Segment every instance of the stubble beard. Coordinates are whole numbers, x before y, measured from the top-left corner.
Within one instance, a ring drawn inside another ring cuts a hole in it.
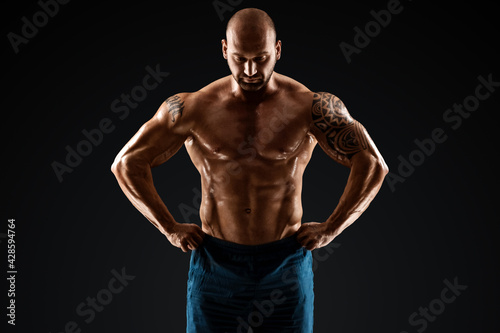
[[[267,86],[273,74],[274,70],[274,67],[270,74],[262,79],[255,82],[250,83],[248,82],[244,82],[245,77],[244,79],[243,77],[238,78],[234,76],[233,77],[238,84],[244,91],[255,92],[260,90]]]

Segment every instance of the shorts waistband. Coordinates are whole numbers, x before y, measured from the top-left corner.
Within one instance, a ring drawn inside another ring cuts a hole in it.
[[[301,247],[297,240],[297,236],[295,232],[293,235],[284,238],[279,240],[268,243],[255,245],[248,245],[240,244],[228,241],[206,234],[204,238],[203,244],[206,246],[213,247],[230,252],[244,255],[248,255],[269,254],[279,251],[284,251],[292,249],[297,249]]]

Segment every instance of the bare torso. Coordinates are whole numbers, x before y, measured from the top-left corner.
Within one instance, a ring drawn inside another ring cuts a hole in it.
[[[168,240],[171,244],[185,252],[198,248],[206,235],[241,244],[254,245],[276,241],[296,233],[298,242],[306,249],[311,250],[327,245],[362,214],[378,192],[388,169],[380,153],[364,127],[350,115],[342,101],[336,96],[327,92],[312,92],[297,81],[274,72],[274,66],[281,57],[281,41],[277,40],[272,20],[257,10],[251,9],[243,16],[228,23],[227,36],[221,41],[223,58],[227,60],[231,74],[212,83],[196,92],[175,94],[164,101],[151,119],[142,126],[117,155],[111,168],[122,190],[130,201]],[[202,225],[175,220],[156,190],[151,169],[168,161],[184,145],[201,176],[202,194],[200,213]],[[349,168],[350,172],[344,191],[331,215],[322,222],[302,222],[302,177],[316,143],[333,160]]]
[[[200,210],[203,231],[215,237],[242,244],[259,244],[271,242],[291,235],[297,231],[301,224],[302,213],[301,194],[303,173],[317,141],[310,132],[312,93],[307,88],[293,80],[274,72],[274,77],[280,89],[260,102],[243,101],[235,97],[231,91],[231,77],[225,77],[194,93],[183,95],[185,109],[183,117],[190,120],[190,134],[184,144],[195,166],[200,171],[202,187],[202,200]]]

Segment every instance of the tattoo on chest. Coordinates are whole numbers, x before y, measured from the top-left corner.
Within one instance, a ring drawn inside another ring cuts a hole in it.
[[[350,159],[354,154],[362,150],[367,149],[367,144],[366,133],[363,126],[351,117],[341,100],[337,97],[329,93],[322,92],[314,94],[312,109],[313,124],[325,135],[326,141],[339,157],[346,157]]]
[[[182,114],[184,107],[184,103],[181,98],[177,95],[175,95],[170,97],[164,102],[166,103],[168,107],[168,111],[172,118],[172,123],[173,121],[174,123],[177,118],[177,116],[182,116]]]

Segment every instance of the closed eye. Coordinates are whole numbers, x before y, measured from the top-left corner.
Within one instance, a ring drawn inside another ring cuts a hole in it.
[[[260,56],[253,58],[253,61],[261,63],[261,62],[265,62],[267,59],[268,58],[267,55],[262,55],[264,56]],[[243,63],[247,61],[248,60],[244,57],[240,56],[236,56],[235,55],[234,60],[239,63]]]

